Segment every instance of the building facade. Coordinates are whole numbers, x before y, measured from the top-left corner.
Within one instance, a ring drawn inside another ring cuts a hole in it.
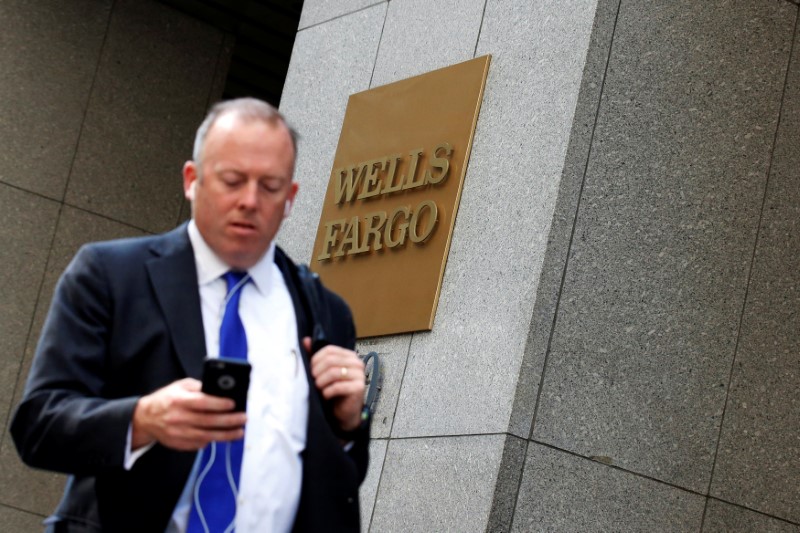
[[[381,354],[383,386],[374,418],[371,471],[362,489],[362,524],[368,531],[800,531],[800,108],[800,6],[796,0],[442,0],[305,0],[280,107],[301,135],[296,175],[301,191],[279,242],[298,261],[309,261],[348,95],[486,54],[493,56],[432,331],[360,340],[359,349]],[[188,216],[178,171],[190,153],[193,129],[222,90],[233,40],[228,34],[161,4],[130,0],[78,0],[38,3],[0,1],[0,62],[5,76],[0,86],[0,204],[5,295],[0,314],[0,410],[6,425],[20,393],[56,278],[82,242],[167,230]],[[22,467],[6,431],[0,437],[0,530],[36,532],[59,498],[63,477]]]

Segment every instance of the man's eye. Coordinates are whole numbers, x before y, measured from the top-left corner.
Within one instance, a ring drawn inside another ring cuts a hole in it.
[[[235,174],[223,174],[221,177],[222,181],[228,186],[234,187],[242,183],[244,178]]]
[[[260,183],[261,188],[266,191],[272,193],[280,191],[282,187],[282,183],[278,180],[268,180],[262,181]]]

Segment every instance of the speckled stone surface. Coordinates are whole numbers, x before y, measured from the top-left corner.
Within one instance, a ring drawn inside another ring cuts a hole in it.
[[[749,533],[753,532],[764,533],[800,533],[800,525],[792,524],[785,521],[710,498],[708,502],[702,529],[702,533]]]
[[[375,87],[468,60],[473,58],[480,28],[485,4],[485,0],[440,0],[433,2],[426,0],[391,0],[389,7],[371,86]]]
[[[594,1],[583,1],[568,11],[556,0],[535,3],[508,0],[487,4],[477,55],[493,54],[434,324],[432,332],[414,334],[392,437],[397,437],[507,432],[519,373],[530,327],[533,305],[570,133],[594,17]]]
[[[179,217],[183,195],[181,172],[182,165],[191,155],[194,133],[206,112],[223,43],[223,34],[207,25],[151,0],[118,0],[115,4],[98,68],[66,196],[67,203],[155,232],[173,228]]]
[[[530,443],[512,529],[516,532],[562,531],[568,532],[647,531],[672,532],[694,532],[699,531],[705,501],[703,497],[595,462],[543,446]]]
[[[80,0],[61,3],[56,10],[50,3],[9,0],[0,3],[0,70],[3,80],[0,85],[0,177],[1,181],[59,200],[63,197],[108,21],[112,0]]]
[[[619,0],[598,2],[571,132],[546,248],[545,254],[537,289],[529,333],[519,374],[509,428],[510,433],[526,438],[530,435],[542,374],[542,370],[554,325],[560,291],[586,167],[590,151],[596,116],[599,106],[619,4]]]
[[[333,19],[351,14],[362,9],[382,3],[388,3],[387,0],[305,0],[299,23],[299,29],[301,30]]]
[[[645,2],[622,2],[618,21],[553,339],[534,434],[535,439],[588,456],[609,456],[616,465],[699,492],[707,491],[754,243],[792,36],[794,7],[781,2]]]
[[[11,438],[5,439],[0,447],[0,463],[2,467],[0,471],[0,503],[40,515],[47,516],[53,512],[62,497],[66,476],[52,472],[32,469],[23,464],[19,458]]]
[[[505,435],[483,435],[458,437],[393,440],[389,442],[371,524],[371,531],[388,532],[457,531],[463,533],[486,531],[494,484],[501,461]]]
[[[384,439],[376,439],[373,433],[369,449],[370,457],[367,475],[360,488],[359,494],[359,498],[361,517],[361,527],[363,531],[368,531],[371,520],[380,479],[387,450],[388,441]]]
[[[371,430],[371,437],[376,438],[387,438],[391,435],[391,431],[395,416],[399,394],[406,366],[411,339],[411,335],[397,335],[363,340],[357,343],[357,351],[364,356],[370,352],[377,352],[380,369],[380,374],[378,384],[377,402],[374,409]]]
[[[59,217],[57,229],[50,248],[47,266],[39,294],[30,336],[26,348],[26,354],[21,375],[21,380],[14,402],[19,400],[40,333],[46,317],[57,281],[81,245],[90,242],[145,235],[146,233],[136,228],[69,206],[64,206]]]
[[[0,503],[0,529],[10,533],[40,533],[43,528],[42,522],[44,517],[1,505]]]
[[[3,282],[3,295],[0,307],[0,421],[5,429],[26,343],[29,333],[43,275],[45,271],[50,246],[58,214],[58,203],[0,183],[0,249],[2,253],[0,264],[0,278]],[[4,439],[7,432],[3,431],[0,441]]]
[[[285,221],[278,238],[279,243],[297,262],[306,262],[310,260],[322,207],[349,95],[368,89],[386,10],[386,3],[375,6],[309,29],[299,32],[296,38],[279,109],[300,134],[295,178],[300,187],[291,216]]]
[[[139,230],[65,205],[61,213],[43,280],[40,274],[37,284],[38,299],[27,344],[24,350],[25,356],[16,386],[13,405],[20,401],[26,378],[57,280],[81,245],[86,242],[131,236],[143,235]],[[64,480],[64,476],[25,467],[17,458],[11,438],[4,432],[3,446],[0,450],[0,502],[41,514],[50,514],[61,496]],[[21,348],[16,353],[21,360],[23,352]],[[4,390],[13,391],[13,383]],[[50,238],[46,243],[50,247]]]
[[[504,533],[510,530],[513,517],[528,446],[527,441],[514,436],[510,435],[505,438],[503,453],[495,485],[491,509],[486,530],[487,533]]]
[[[800,189],[800,28],[796,34],[794,52],[789,73],[754,263],[742,327],[712,485],[712,494],[729,501],[795,522],[800,522],[800,345]]]

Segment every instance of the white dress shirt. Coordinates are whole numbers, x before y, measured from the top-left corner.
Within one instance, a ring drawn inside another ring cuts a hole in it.
[[[287,532],[291,530],[299,502],[302,472],[301,452],[305,449],[308,412],[308,384],[298,344],[295,310],[283,277],[274,262],[275,247],[273,243],[262,259],[248,271],[253,280],[243,287],[239,307],[239,313],[246,332],[248,347],[248,360],[252,366],[248,396],[245,444],[237,506],[236,533]],[[230,269],[206,244],[192,220],[187,228],[195,256],[206,345],[210,357],[219,357],[219,334],[227,288],[222,275]],[[195,480],[198,461],[174,512],[167,533],[185,531],[191,506],[190,490]]]

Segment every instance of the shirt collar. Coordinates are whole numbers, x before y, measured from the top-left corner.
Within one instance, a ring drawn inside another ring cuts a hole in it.
[[[231,269],[208,245],[200,233],[193,219],[188,224],[188,234],[193,248],[199,287],[208,284],[218,279]],[[248,271],[257,289],[261,292],[265,292],[270,285],[272,276],[275,252],[275,243],[273,242],[259,261],[252,267]]]

